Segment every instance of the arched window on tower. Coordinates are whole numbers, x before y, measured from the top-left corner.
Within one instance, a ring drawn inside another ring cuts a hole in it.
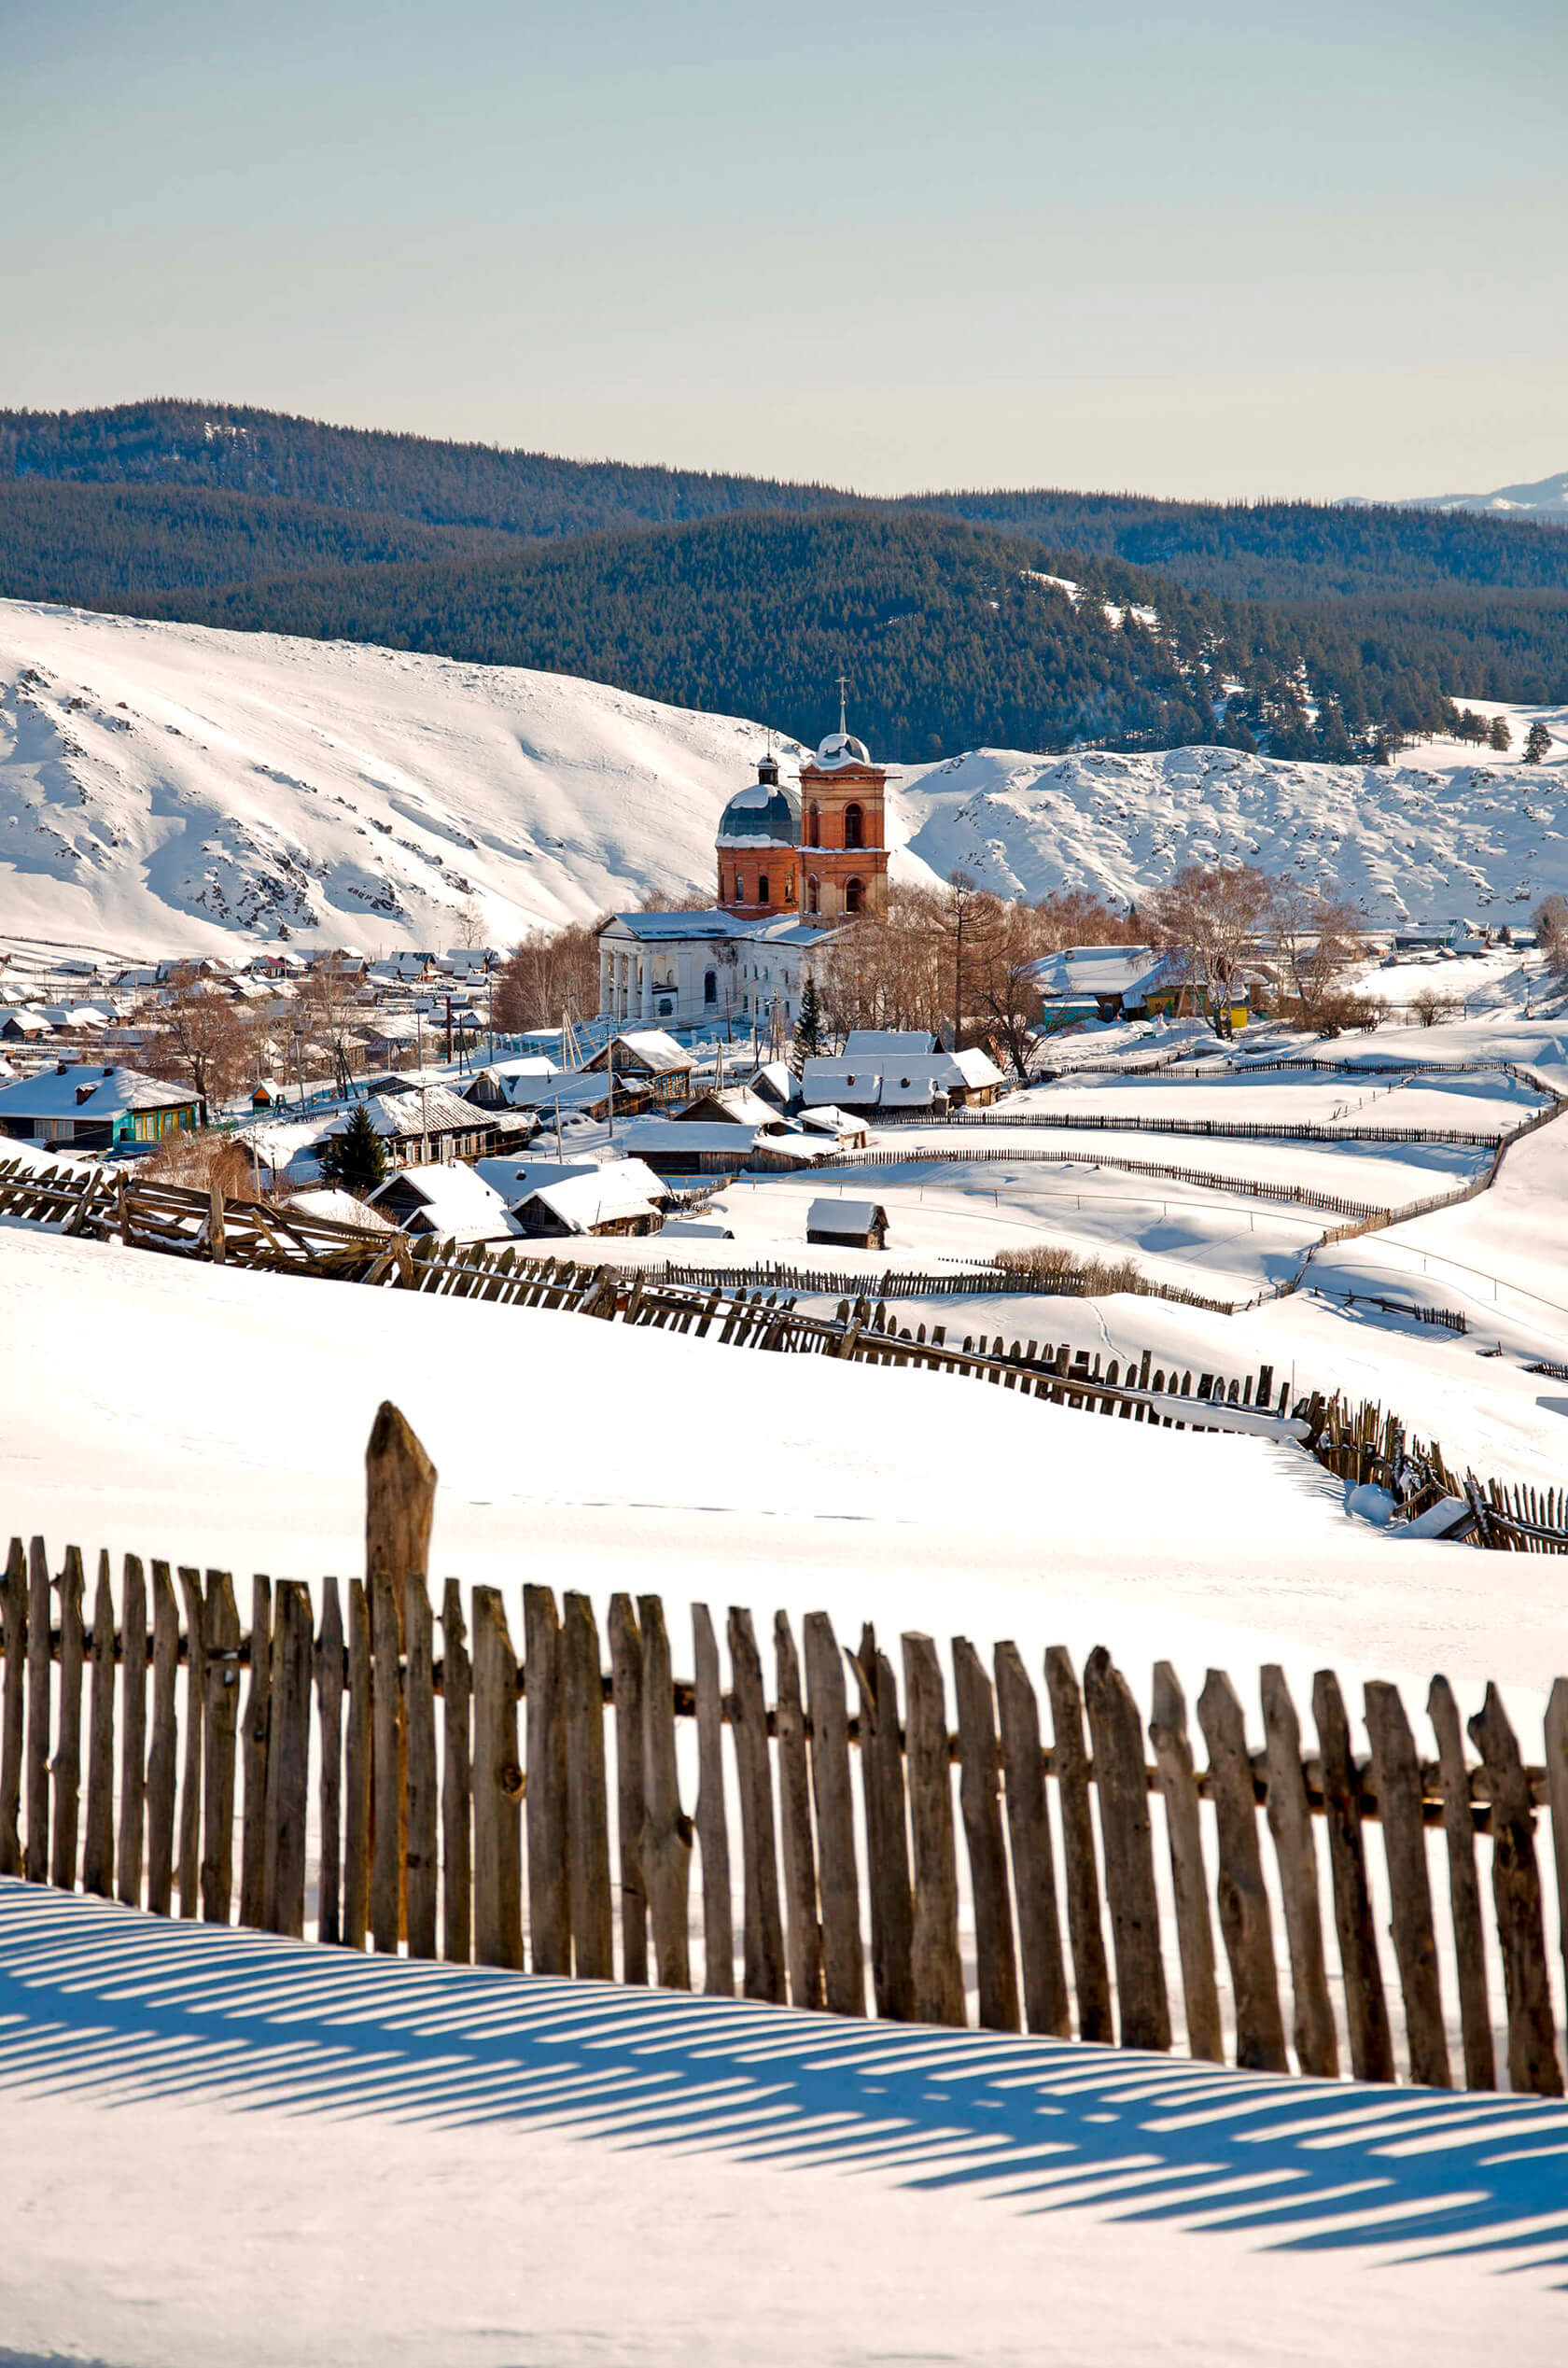
[[[735,896],[737,903],[745,903],[745,892],[742,876],[737,870],[735,876]]]
[[[764,905],[770,902],[769,888],[769,876],[763,873],[759,876],[758,903]]]
[[[851,877],[845,887],[846,911],[850,914],[861,913],[864,908],[864,885],[859,877]]]
[[[718,986],[716,970],[709,969],[705,973],[704,983],[704,1006],[715,1006],[718,999],[717,989]]]
[[[807,820],[807,844],[815,848],[820,846],[820,813],[819,806],[814,800],[809,806]]]
[[[844,817],[844,845],[847,849],[860,849],[864,846],[862,810],[859,803],[852,803],[846,807]]]
[[[814,914],[820,911],[820,895],[819,881],[817,876],[809,876],[806,884],[806,904],[808,911]]]
[[[787,904],[793,904],[795,901],[795,881],[794,876],[792,873],[786,876],[785,891],[785,901]]]

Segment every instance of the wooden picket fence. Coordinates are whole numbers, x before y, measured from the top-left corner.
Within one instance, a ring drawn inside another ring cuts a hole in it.
[[[1352,1123],[1239,1121],[1084,1111],[1012,1111],[1002,1108],[956,1113],[945,1123],[967,1128],[996,1128],[1126,1132],[1203,1137],[1254,1142],[1304,1142],[1332,1145],[1358,1142],[1398,1144],[1443,1144],[1494,1149],[1505,1137],[1504,1128],[1477,1130],[1453,1128],[1357,1125]],[[877,1124],[888,1123],[879,1114]]]
[[[501,1590],[446,1582],[438,1616],[425,1580],[436,1475],[400,1415],[384,1406],[368,1453],[367,1580],[254,1581],[245,1629],[229,1572],[125,1560],[118,1598],[102,1555],[89,1618],[82,1554],[12,1544],[4,1585],[0,1872],[119,1899],[130,1907],[305,1937],[314,1840],[315,1933],[321,1942],[593,1980],[693,1987],[694,1926],[708,1994],[736,1987],[731,1802],[738,1802],[741,1989],[750,1999],[938,2025],[979,2025],[1168,2051],[1178,1984],[1190,2053],[1253,2070],[1393,2081],[1397,2055],[1365,1827],[1380,1826],[1408,2078],[1419,2084],[1498,2084],[1477,1837],[1489,1838],[1495,1947],[1505,1975],[1507,2086],[1519,2093],[1563,2094],[1535,1825],[1547,1810],[1565,1963],[1568,1927],[1568,1679],[1552,1688],[1542,1765],[1527,1765],[1495,1686],[1465,1732],[1446,1678],[1427,1694],[1438,1757],[1423,1760],[1396,1687],[1366,1686],[1367,1760],[1355,1756],[1342,1688],[1327,1669],[1313,1681],[1311,1751],[1281,1669],[1262,1671],[1260,1749],[1228,1675],[1211,1669],[1196,1707],[1208,1763],[1197,1767],[1175,1669],[1156,1664],[1149,1724],[1109,1652],[1044,1654],[1047,1744],[1035,1685],[1015,1646],[951,1641],[955,1726],[936,1642],[904,1633],[899,1673],[870,1625],[844,1650],[826,1614],[774,1619],[772,1702],[751,1613],[728,1612],[726,1684],[714,1620],[693,1607],[692,1678],[676,1678],[662,1599],[617,1593],[608,1607],[609,1667],[589,1596],[525,1586],[520,1659]],[[1427,1830],[1446,1857],[1461,2049],[1450,2056]],[[1265,1863],[1266,1827],[1281,1903],[1290,2023]],[[694,1721],[695,1791],[682,1771],[679,1721]],[[1338,1945],[1340,2014],[1328,1975],[1330,1940]],[[1216,1924],[1228,1972],[1228,2017],[1217,1973]],[[1169,1913],[1163,1916],[1155,1851],[1169,1862]],[[1326,1886],[1313,1820],[1326,1827]]]

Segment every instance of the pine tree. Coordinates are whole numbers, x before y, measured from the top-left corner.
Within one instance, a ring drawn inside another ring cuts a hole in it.
[[[326,1140],[317,1156],[322,1177],[361,1196],[372,1192],[386,1179],[386,1162],[384,1145],[373,1128],[365,1103],[356,1107],[345,1128]]]
[[[826,1048],[821,1009],[814,977],[808,971],[804,984],[799,1016],[789,1059],[791,1070],[797,1076],[801,1076],[805,1059],[821,1055]]]
[[[1538,719],[1532,722],[1526,740],[1523,752],[1524,762],[1533,764],[1539,764],[1548,753],[1551,746],[1550,733],[1543,722]]]
[[[1512,745],[1512,737],[1506,720],[1500,716],[1493,719],[1487,736],[1490,748],[1505,753]]]

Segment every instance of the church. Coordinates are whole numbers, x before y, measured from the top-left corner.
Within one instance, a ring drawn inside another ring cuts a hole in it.
[[[704,911],[623,914],[612,917],[600,931],[600,1016],[616,1022],[691,1028],[720,1023],[764,1032],[793,1030],[810,961],[837,924],[856,917],[886,918],[889,892],[884,796],[889,770],[873,763],[863,743],[848,732],[841,703],[840,725],[800,767],[798,789],[784,782],[771,750],[758,764],[758,778],[733,796],[721,818],[716,843],[716,904]]]

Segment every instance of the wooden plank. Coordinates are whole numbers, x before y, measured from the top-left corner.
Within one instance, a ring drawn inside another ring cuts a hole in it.
[[[1281,1666],[1269,1663],[1260,1672],[1267,1783],[1267,1813],[1281,1882],[1292,1976],[1294,2040],[1299,2069],[1314,2077],[1337,2078],[1339,2066],[1337,2039],[1326,1973],[1317,1860],[1302,1755],[1299,1722]]]
[[[1508,2027],[1509,2087],[1516,2093],[1556,2096],[1563,2095],[1563,2074],[1558,2055],[1545,1941],[1541,1886],[1533,1843],[1533,1803],[1516,1738],[1496,1687],[1489,1683],[1482,1712],[1468,1721],[1468,1731],[1483,1761],[1491,1793],[1493,1896],[1504,1969]]]
[[[1071,2036],[1071,2014],[1057,1898],[1054,1858],[1036,1697],[1016,1646],[1009,1640],[995,1646],[994,1666],[1026,2026],[1031,2031],[1064,2038]]]
[[[1394,2077],[1393,2050],[1365,1864],[1362,1829],[1360,1779],[1351,1750],[1349,1725],[1337,1679],[1332,1671],[1319,1671],[1314,1677],[1313,1711],[1318,1738],[1337,1928],[1353,2075],[1361,2081],[1392,2081]]]
[[[121,1765],[118,1849],[118,1895],[122,1904],[141,1906],[146,1788],[147,1651],[147,1601],[143,1567],[138,1557],[127,1553],[122,1564]]]
[[[1162,2051],[1170,2047],[1170,2025],[1162,1956],[1141,1714],[1130,1688],[1104,1646],[1096,1646],[1085,1662],[1084,1689],[1092,1742],[1107,1894],[1115,1959],[1120,2045]]]
[[[605,1741],[605,1715],[598,1632],[589,1597],[577,1590],[564,1594],[561,1642],[565,1703],[569,1910],[575,1972],[580,1979],[611,1981],[614,1975],[612,1899],[610,1887]]]
[[[384,1562],[369,1579],[371,1652],[372,1754],[370,1919],[371,1942],[376,1953],[398,1954],[402,1932],[404,1855],[406,1840],[404,1788],[405,1726],[401,1663],[402,1624],[399,1584]]]
[[[878,1651],[874,1629],[867,1623],[852,1663],[861,1691],[860,1744],[871,1910],[873,1988],[876,2015],[883,2019],[909,2021],[916,2017],[912,1956],[913,1917],[903,1747],[895,1677],[889,1659]]]
[[[780,1821],[791,2002],[797,2007],[820,2011],[825,2001],[821,1924],[819,1918],[816,1856],[811,1819],[810,1777],[799,1662],[788,1616],[779,1610],[775,1620],[777,1729]]]
[[[202,1904],[202,1803],[208,1668],[205,1637],[205,1616],[200,1571],[181,1565],[178,1574],[185,1614],[187,1644],[186,1727],[179,1813],[178,1868],[181,1918],[195,1918]],[[237,1707],[239,1676],[237,1667],[231,1670]],[[236,1646],[238,1640],[237,1615],[234,1625]]]
[[[269,1740],[263,1891],[265,1928],[287,1937],[303,1938],[309,1776],[313,1621],[308,1590],[299,1582],[280,1581],[277,1590]]]
[[[53,1765],[53,1828],[50,1880],[55,1886],[74,1891],[77,1876],[81,1775],[81,1696],[85,1658],[83,1611],[84,1577],[79,1548],[67,1547],[58,1585],[61,1610],[60,1710],[58,1740]]]
[[[642,1838],[645,1816],[643,1772],[642,1640],[630,1594],[617,1592],[611,1598],[609,1625],[614,1713],[617,1807],[617,1865],[621,1931],[621,1980],[640,1985],[647,1981],[648,1899],[642,1867]]]
[[[766,1705],[761,1663],[750,1612],[733,1606],[728,1615],[727,1632],[733,1684],[731,1712],[741,1819],[743,1874],[743,1994],[749,1997],[777,2003],[786,2002],[786,1974]]]
[[[1283,2072],[1288,2068],[1279,1996],[1270,1911],[1263,1874],[1253,1771],[1247,1748],[1241,1706],[1226,1673],[1210,1670],[1197,1710],[1209,1751],[1211,1782],[1215,1804],[1219,1859],[1216,1892],[1221,1931],[1230,1966],[1236,2011],[1236,2062],[1240,2068]]]
[[[832,1625],[826,1613],[807,1614],[804,1630],[805,1671],[811,1730],[811,1770],[817,1825],[825,2005],[830,2012],[864,2016],[865,1981],[848,1754],[847,1718],[844,1674]]]
[[[29,1547],[26,1642],[27,1702],[26,1766],[26,1832],[22,1871],[27,1881],[47,1883],[49,1869],[50,1807],[49,1771],[52,1687],[51,1632],[52,1619],[51,1593],[47,1551],[42,1536],[34,1536]]]
[[[107,1552],[100,1551],[92,1623],[90,1744],[87,1813],[83,1856],[83,1890],[106,1899],[112,1896],[114,1866],[115,1637],[113,1603]]]
[[[1065,1647],[1048,1647],[1043,1667],[1052,1711],[1070,1941],[1078,2010],[1079,2038],[1106,2045],[1113,2041],[1109,1974],[1101,1920],[1099,1879],[1088,1797],[1088,1763],[1084,1743],[1082,1702],[1076,1674]]]
[[[0,1747],[0,1875],[18,1877],[22,1871],[21,1817],[26,1699],[27,1568],[21,1539],[13,1536],[9,1546],[5,1584],[5,1632],[4,1733]]]
[[[236,1751],[241,1695],[239,1661],[242,1633],[231,1577],[228,1571],[208,1571],[204,1605],[197,1599],[204,1634],[204,1685],[199,1689],[188,1686],[188,1716],[201,1716],[205,1729],[196,1763],[204,1775],[203,1841],[200,1857],[201,1913],[204,1921],[228,1926],[232,1902]]]
[[[960,1804],[970,1871],[975,1930],[979,2024],[984,2028],[1016,2031],[1020,2026],[1017,1966],[1001,1809],[1001,1763],[990,1681],[970,1640],[959,1636],[952,1645],[960,1772]]]
[[[384,1400],[378,1408],[366,1448],[366,1583],[370,1592],[373,1650],[379,1662],[383,1646],[376,1641],[375,1576],[383,1574],[390,1580],[399,1657],[403,1642],[404,1591],[411,1576],[427,1576],[430,1534],[438,1474],[416,1436],[396,1405]],[[399,1683],[396,1716],[387,1726],[384,1708],[372,1724],[372,1750],[379,1749],[378,1736],[388,1733],[398,1762],[384,1783],[378,1767],[372,1779],[373,1826],[379,1835],[380,1804],[385,1793],[398,1824],[391,1848],[399,1892],[398,1928],[402,1932],[406,1854],[406,1730]]]
[[[1427,1709],[1437,1742],[1449,1870],[1449,1889],[1454,1934],[1466,2088],[1474,2091],[1496,2086],[1495,2058],[1488,1989],[1484,1933],[1475,1847],[1475,1820],[1458,1706],[1448,1679],[1439,1674],[1431,1680]]]
[[[1373,1680],[1365,1688],[1365,1716],[1392,1898],[1392,1929],[1403,1996],[1411,2081],[1421,2085],[1451,2086],[1443,2015],[1422,1810],[1422,1781],[1412,1733],[1396,1687]]]
[[[567,1857],[567,1746],[560,1629],[553,1593],[550,1588],[530,1583],[524,1588],[525,1678],[526,1788],[525,1799],[530,1955],[534,1973],[569,1976],[573,1965]]]
[[[332,1946],[342,1939],[343,1715],[346,1675],[345,1644],[339,1587],[335,1575],[323,1578],[323,1610],[313,1660],[319,1747],[318,1800],[319,1852],[316,1899],[318,1940]]]
[[[906,1753],[914,1873],[914,1921],[912,1953],[916,2019],[926,2023],[962,2026],[967,2017],[958,1935],[958,1887],[947,1726],[942,1673],[933,1639],[920,1632],[905,1632],[902,1638],[906,1705]]]
[[[1189,2052],[1197,2058],[1224,2062],[1223,2034],[1216,1986],[1213,1939],[1202,1842],[1199,1797],[1189,1737],[1185,1696],[1171,1662],[1155,1663],[1149,1730],[1161,1782],[1182,1972]]]
[[[177,1602],[169,1565],[161,1560],[152,1562],[153,1688],[147,1787],[147,1904],[151,1913],[167,1916],[172,1907],[178,1758],[177,1686],[180,1638]]]
[[[733,1906],[723,1775],[723,1702],[719,1646],[707,1604],[693,1604],[695,1719],[697,1728],[698,1784],[694,1825],[701,1855],[706,1994],[729,1997],[735,1993]]]
[[[440,1801],[437,1768],[432,1610],[425,1577],[417,1573],[406,1582],[404,1625],[407,1651],[405,1688],[406,1744],[406,1909],[407,1954],[411,1958],[434,1959],[437,1954],[439,1872],[438,1824]]]
[[[442,1721],[442,1954],[448,1961],[467,1963],[472,1956],[471,1887],[472,1884],[471,1813],[471,1673],[459,1581],[449,1577],[445,1583],[441,1618],[443,1662]]]
[[[263,1928],[265,1900],[266,1781],[272,1670],[272,1594],[268,1576],[253,1575],[249,1678],[241,1727],[243,1787],[239,1923],[249,1928]]]
[[[679,1803],[675,1737],[674,1699],[669,1644],[661,1598],[650,1595],[638,1599],[638,1623],[641,1636],[644,1820],[641,1840],[641,1860],[652,1931],[655,1977],[662,1987],[691,1989],[688,1933],[690,1863],[693,1830]]]
[[[476,1962],[522,1971],[524,1963],[521,1867],[523,1772],[518,1761],[517,1671],[502,1598],[498,1590],[476,1587],[473,1593],[473,1684],[474,1940]]]
[[[363,1952],[368,1935],[371,1863],[370,1832],[373,1748],[372,1672],[370,1608],[364,1582],[356,1577],[348,1582],[348,1710],[345,1746],[343,1940],[346,1947]]]
[[[1568,1977],[1568,1678],[1560,1677],[1554,1682],[1546,1715],[1544,1741],[1558,1899],[1560,1943],[1564,1973]]]

